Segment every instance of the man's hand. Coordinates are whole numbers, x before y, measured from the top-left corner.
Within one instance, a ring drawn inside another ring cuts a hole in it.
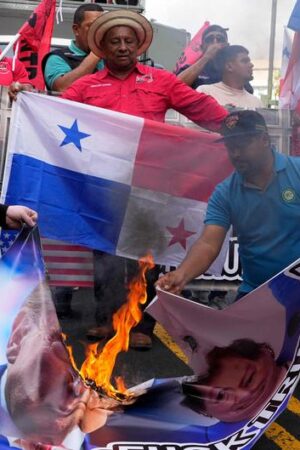
[[[168,291],[175,294],[180,294],[184,287],[187,281],[186,277],[184,275],[180,269],[177,269],[177,270],[170,272],[159,278],[157,282],[156,283],[156,287],[160,288],[160,289]]]
[[[217,43],[209,46],[203,56],[203,57],[209,61],[210,60],[214,59],[218,52],[223,48],[229,44],[226,43]]]
[[[86,410],[84,415],[79,424],[81,431],[85,433],[90,433],[104,426],[106,422],[109,415],[113,414],[113,411],[119,409],[120,405],[118,401],[111,398],[107,397],[100,398],[98,394],[90,388],[89,398],[86,405]]]
[[[90,52],[85,58],[85,60],[91,62],[89,63],[94,63],[95,65],[96,66],[101,59],[101,58],[96,55],[91,51]]]
[[[36,224],[38,216],[37,212],[27,207],[18,205],[9,206],[6,212],[6,223],[9,228],[13,229],[17,229],[21,227],[22,223],[26,223],[28,226],[32,227]]]
[[[23,84],[18,82],[14,82],[9,86],[8,93],[8,94],[11,100],[14,101],[18,98],[17,97],[18,92],[25,91],[32,91],[33,89],[33,87],[32,86],[28,84]]]

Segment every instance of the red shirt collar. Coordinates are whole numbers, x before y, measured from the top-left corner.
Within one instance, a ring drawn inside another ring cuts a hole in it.
[[[144,65],[140,63],[136,63],[136,64],[133,70],[132,71],[128,76],[132,73],[135,72],[137,72],[141,74],[146,74],[148,73],[148,69],[149,67]],[[104,78],[108,75],[114,76],[105,65],[104,69],[100,70],[97,75],[99,79],[103,79]]]

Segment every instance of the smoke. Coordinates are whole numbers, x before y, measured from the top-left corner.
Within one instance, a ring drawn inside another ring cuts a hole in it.
[[[162,225],[157,222],[155,215],[155,206],[151,200],[144,199],[144,206],[141,206],[141,200],[138,198],[136,199],[132,196],[127,208],[126,228],[124,232],[126,239],[122,240],[122,244],[119,243],[119,249],[126,254],[130,254],[134,257],[140,258],[150,251],[155,256],[164,250],[167,244],[168,238]]]

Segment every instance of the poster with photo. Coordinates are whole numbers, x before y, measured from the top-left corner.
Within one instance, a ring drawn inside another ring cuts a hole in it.
[[[120,450],[203,449],[250,449],[268,426],[285,408],[299,379],[300,361],[299,337],[300,321],[300,264],[299,260],[244,298],[220,311],[162,291],[146,310],[164,327],[185,353],[194,372],[193,377],[153,379],[130,389],[131,401],[123,402],[101,395],[88,384],[73,366],[59,324],[46,278],[37,228],[31,231],[24,229],[8,252],[0,261],[0,316],[1,320],[0,337],[0,449],[62,449],[77,450],[95,448]]]

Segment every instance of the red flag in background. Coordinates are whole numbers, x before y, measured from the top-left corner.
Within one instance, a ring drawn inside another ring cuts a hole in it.
[[[15,50],[15,57],[24,63],[29,76],[29,78],[33,86],[38,89],[43,90],[45,87],[41,64],[43,57],[50,51],[50,47],[53,30],[56,2],[56,0],[43,0],[36,8],[26,23],[20,28],[19,33],[21,36],[16,45]]]
[[[184,50],[177,62],[175,67],[174,72],[177,73],[185,66],[189,66],[193,64],[201,57],[202,53],[201,47],[202,39],[203,32],[210,26],[210,22],[206,21]]]

